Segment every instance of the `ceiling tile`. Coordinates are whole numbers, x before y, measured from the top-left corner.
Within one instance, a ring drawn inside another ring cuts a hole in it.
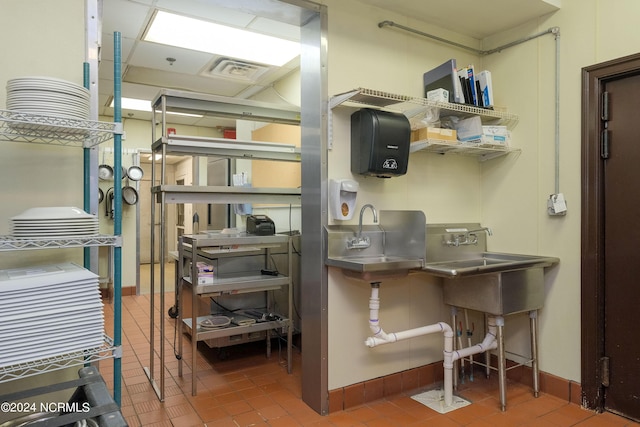
[[[280,22],[265,18],[256,18],[248,27],[248,28],[257,32],[290,40],[299,41],[300,39],[300,28],[295,26]]]
[[[128,61],[130,65],[156,69],[170,72],[196,74],[212,59],[213,55],[206,53],[153,43],[147,42],[139,42],[134,52],[131,56]],[[168,57],[176,59],[173,63],[167,60]]]
[[[114,34],[113,32],[118,31],[125,37],[135,40],[139,35],[140,31],[145,28],[148,17],[150,11],[149,7],[125,0],[108,0],[103,3],[103,20],[102,33]]]

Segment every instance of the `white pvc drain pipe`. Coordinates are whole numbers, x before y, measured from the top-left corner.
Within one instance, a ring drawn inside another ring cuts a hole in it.
[[[444,336],[444,400],[445,406],[451,406],[453,402],[453,364],[457,360],[498,348],[496,337],[498,318],[489,315],[488,324],[488,333],[480,344],[453,351],[454,334],[450,325],[444,322],[439,322],[435,324],[424,326],[403,331],[386,333],[380,325],[379,318],[380,299],[379,294],[380,282],[371,282],[371,296],[369,302],[370,313],[369,318],[369,324],[373,335],[365,340],[365,345],[371,348],[381,345],[429,334],[442,332]]]

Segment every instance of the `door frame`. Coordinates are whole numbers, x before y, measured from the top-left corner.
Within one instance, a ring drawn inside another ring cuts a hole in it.
[[[582,133],[581,140],[582,172],[581,183],[582,191],[581,240],[581,403],[584,407],[601,412],[605,409],[604,392],[600,370],[600,360],[605,355],[604,326],[605,322],[604,301],[604,205],[603,163],[600,157],[600,137],[602,130],[602,109],[601,96],[605,84],[609,81],[640,73],[640,53],[582,68]]]

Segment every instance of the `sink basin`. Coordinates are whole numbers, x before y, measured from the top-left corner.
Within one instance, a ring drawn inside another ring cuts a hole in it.
[[[348,270],[359,272],[376,272],[394,270],[401,270],[418,269],[422,267],[422,259],[412,259],[395,256],[376,255],[378,256],[365,256],[361,257],[355,256],[335,257],[327,259],[326,264]]]
[[[466,259],[426,263],[423,269],[427,273],[438,276],[449,278],[516,270],[526,269],[536,267],[548,267],[558,262],[558,258],[553,257],[502,253],[483,252],[471,258]]]
[[[325,264],[331,267],[339,268],[346,277],[372,282],[378,282],[386,279],[406,276],[410,270],[419,270],[423,267],[426,250],[425,235],[426,220],[423,211],[402,211],[382,210],[380,214],[380,225],[366,225],[362,227],[362,236],[366,236],[369,240],[369,245],[361,248],[350,247],[348,243],[359,231],[358,226],[346,225],[325,226],[326,251]]]
[[[387,279],[402,277],[408,275],[409,270],[420,269],[423,264],[422,259],[414,259],[395,256],[375,255],[377,256],[350,256],[327,258],[326,265],[342,268],[343,274],[349,277],[371,282],[380,281]]]
[[[484,252],[468,259],[427,263],[423,269],[427,273],[445,278],[443,290],[443,299],[446,304],[496,315],[504,315],[540,309],[543,305],[544,299],[544,269],[560,261],[554,257]]]

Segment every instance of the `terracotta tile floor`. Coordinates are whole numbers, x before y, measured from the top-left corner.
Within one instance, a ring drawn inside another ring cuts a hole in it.
[[[172,353],[175,321],[165,315],[166,349],[167,366],[164,403],[159,402],[143,371],[149,360],[149,295],[123,297],[122,412],[131,426],[174,426],[178,427],[201,426],[227,426],[231,427],[260,426],[286,427],[297,426],[337,426],[350,427],[416,426],[445,427],[556,426],[605,427],[636,426],[640,425],[609,413],[597,414],[543,393],[539,398],[534,399],[529,388],[517,383],[508,383],[508,411],[499,412],[496,375],[488,380],[479,374],[471,385],[461,385],[460,395],[473,402],[467,407],[442,415],[414,401],[410,396],[423,390],[391,397],[321,417],[301,401],[301,354],[294,348],[293,374],[286,373],[285,347],[280,351],[277,343],[273,344],[271,358],[265,358],[264,342],[246,344],[229,348],[225,355],[204,345],[199,346],[198,373],[198,396],[191,396],[191,384],[190,357],[185,354],[184,378],[177,377],[177,361]],[[113,364],[107,360],[99,366],[108,385],[112,386]],[[106,305],[105,310],[108,326],[113,320],[111,306]],[[173,304],[173,296],[168,295],[165,302],[169,306]]]

